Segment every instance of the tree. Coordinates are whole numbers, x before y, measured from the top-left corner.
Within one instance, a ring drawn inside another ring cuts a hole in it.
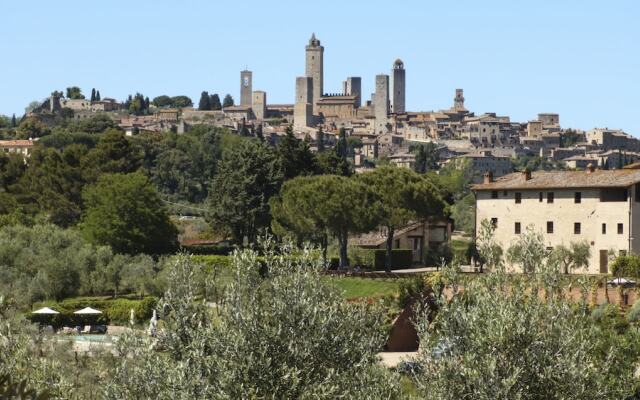
[[[23,139],[27,139],[38,138],[50,134],[51,132],[50,128],[35,117],[30,117],[21,119],[20,123],[16,130],[16,138]]]
[[[96,101],[96,92],[95,88],[92,88],[90,100],[92,102]]]
[[[152,104],[159,108],[170,107],[172,104],[172,98],[166,95],[160,95],[162,96],[158,96],[153,99]]]
[[[537,296],[539,280],[545,281],[544,286],[555,292],[561,290],[559,273],[546,275],[534,273],[526,279],[510,279],[502,270],[475,279],[462,280],[458,274],[447,272],[449,288],[464,283],[464,292],[454,293],[450,301],[441,300],[428,310],[437,310],[436,322],[430,324],[425,313],[418,319],[420,346],[415,372],[415,381],[421,398],[447,400],[471,398],[476,399],[620,399],[632,394],[636,386],[636,380],[633,376],[639,348],[634,343],[639,335],[634,329],[620,334],[613,324],[596,324],[587,307],[578,307],[560,296],[546,299]]]
[[[320,153],[324,151],[325,149],[324,137],[324,133],[321,126],[318,126],[317,132],[316,132],[317,152]]]
[[[223,100],[222,107],[229,107],[234,105],[234,101],[233,97],[229,94],[225,95],[225,96]]]
[[[128,174],[107,174],[100,176],[97,183],[86,188],[83,192],[85,207],[81,224],[81,229],[83,236],[92,243],[111,246],[117,253],[134,254],[140,253],[153,254],[161,254],[173,252],[177,247],[177,230],[169,219],[162,202],[155,188],[148,178],[138,172]]]
[[[207,110],[211,110],[210,97],[208,93],[209,92],[203,91],[200,98],[199,103],[198,109],[201,111]]]
[[[353,173],[353,167],[345,158],[338,155],[336,149],[332,149],[326,150],[316,155],[316,162],[319,174],[328,174],[344,176],[351,176]]]
[[[516,264],[521,266],[523,272],[528,273],[532,273],[543,264],[547,257],[546,247],[544,243],[543,235],[539,232],[535,231],[533,226],[528,226],[524,232],[517,239],[507,250],[507,260],[512,264]]]
[[[95,100],[98,101],[102,100],[101,99],[100,91],[98,89],[96,92],[96,96]]]
[[[87,173],[92,174],[91,179],[95,180],[97,173],[127,173],[136,171],[140,167],[142,155],[140,149],[132,144],[132,142],[120,131],[114,129],[110,129],[105,132],[95,147],[87,155],[84,162],[87,168]]]
[[[188,96],[180,95],[181,96],[177,96],[171,97],[172,103],[172,107],[181,108],[189,107],[193,106],[193,102],[192,101]]]
[[[640,257],[634,254],[630,254],[632,255],[619,256],[615,258],[611,265],[611,274],[617,277],[627,277],[636,279],[640,278]]]
[[[211,95],[210,100],[211,109],[214,110],[221,110],[222,108],[222,106],[218,93]]]
[[[395,231],[413,221],[419,220],[425,220],[432,217],[440,217],[444,215],[445,205],[440,195],[438,188],[427,179],[408,169],[392,167],[381,167],[369,172],[354,176],[368,187],[373,189],[377,196],[380,213],[379,224],[385,227],[387,236],[386,249],[385,270],[390,273],[392,266],[392,248]]]
[[[163,352],[157,352],[148,337],[126,336],[118,340],[119,364],[105,391],[108,399],[137,398],[214,398],[333,399],[337,398],[374,399],[400,398],[397,382],[388,370],[378,364],[377,354],[386,337],[384,330],[378,329],[383,320],[381,312],[363,302],[345,303],[336,289],[321,279],[322,263],[315,252],[306,249],[289,251],[277,256],[272,248],[265,246],[262,261],[256,252],[245,250],[233,256],[232,279],[221,298],[205,298],[216,305],[212,310],[198,299],[201,295],[197,278],[203,269],[185,256],[176,257],[169,269],[168,288],[162,301],[166,305],[161,316],[164,323],[164,333],[158,343]]]
[[[282,168],[284,179],[287,180],[299,175],[308,175],[313,173],[317,170],[313,153],[310,150],[307,143],[298,139],[294,136],[292,126],[286,127],[286,134],[277,145],[277,150]]]
[[[256,137],[262,141],[264,141],[263,126],[262,124],[258,124],[258,125],[255,132]]]
[[[580,242],[571,242],[569,247],[562,245],[556,245],[549,256],[551,260],[551,262],[557,264],[563,270],[564,274],[569,274],[572,270],[576,270],[588,267],[590,255],[590,245],[585,241]]]
[[[298,177],[287,182],[286,191],[282,192],[280,197],[286,201],[275,205],[276,213],[281,218],[277,221],[282,227],[292,229],[294,233],[301,234],[311,233],[313,229],[317,229],[317,234],[322,235],[324,230],[338,239],[340,250],[340,267],[345,268],[349,266],[348,253],[348,239],[351,234],[365,233],[376,227],[380,217],[378,203],[378,195],[368,186],[359,180],[333,175],[321,175],[309,177]],[[285,213],[279,212],[278,206],[285,207]]]
[[[336,147],[336,152],[337,156],[345,160],[347,159],[348,154],[349,150],[348,149],[348,145],[346,135],[346,131],[344,128],[340,128],[338,140],[335,149]]]
[[[15,113],[12,115],[11,122],[11,127],[14,128],[17,126],[17,122],[16,118]]]
[[[222,158],[218,166],[218,171],[211,183],[208,202],[211,212],[209,219],[212,223],[220,225],[227,229],[236,243],[241,244],[245,238],[251,243],[254,243],[259,231],[270,226],[271,220],[268,203],[269,199],[278,192],[282,182],[282,172],[278,157],[272,147],[265,143],[255,139],[244,138],[237,143],[223,151]]]
[[[429,171],[434,171],[438,169],[438,156],[436,150],[436,145],[430,141],[429,143],[417,146],[416,161],[414,165],[414,170],[419,173],[425,173]]]
[[[85,96],[81,93],[81,89],[80,88],[76,86],[71,86],[73,87],[67,87],[66,92],[66,98],[71,99],[85,99]]]
[[[136,93],[134,97],[130,95],[125,103],[125,108],[131,113],[135,115],[143,115],[148,114],[149,104],[149,99],[144,97],[144,95],[140,93]]]

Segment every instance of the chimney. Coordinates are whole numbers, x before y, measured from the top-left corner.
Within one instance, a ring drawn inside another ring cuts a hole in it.
[[[587,175],[588,174],[589,174],[593,173],[595,169],[592,163],[589,163],[586,168]]]
[[[483,182],[484,184],[488,184],[493,182],[493,173],[490,171],[488,171],[484,173],[483,178]]]
[[[528,169],[526,169],[522,171],[522,176],[525,181],[527,181],[531,179],[531,171]]]

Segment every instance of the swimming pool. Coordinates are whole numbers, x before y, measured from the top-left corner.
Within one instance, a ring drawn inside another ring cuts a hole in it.
[[[102,343],[111,343],[115,340],[112,336],[101,334],[83,334],[79,335],[72,335],[64,336],[60,339],[64,340],[68,340],[76,342]]]

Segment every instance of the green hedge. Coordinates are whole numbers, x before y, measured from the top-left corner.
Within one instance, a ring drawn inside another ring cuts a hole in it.
[[[232,263],[232,257],[223,255],[194,255],[193,258],[195,262],[203,264],[206,272],[211,272],[215,270],[226,269],[230,268]]]
[[[393,249],[391,255],[392,263],[391,270],[409,268],[412,266],[413,256],[413,251],[408,249]],[[375,249],[374,262],[374,270],[383,270],[385,267],[386,250],[382,249]]]
[[[130,317],[130,310],[134,309],[136,321],[141,321],[150,319],[158,301],[157,297],[149,296],[139,300],[135,300],[123,298],[114,299],[102,297],[88,297],[67,299],[60,302],[50,301],[41,302],[34,304],[33,311],[43,307],[49,307],[61,313],[53,316],[28,314],[28,318],[32,321],[50,324],[57,328],[64,326],[91,325],[128,325]],[[80,315],[72,314],[76,311],[86,307],[90,307],[102,311],[102,314],[96,315]]]

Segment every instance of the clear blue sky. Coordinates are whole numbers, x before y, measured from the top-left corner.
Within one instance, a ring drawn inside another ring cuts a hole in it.
[[[52,91],[76,84],[88,95],[94,86],[103,96],[121,99],[138,90],[147,96],[188,94],[196,103],[202,90],[239,97],[239,71],[246,66],[254,72],[254,90],[265,90],[271,103],[293,103],[296,76],[304,74],[304,47],[313,31],[325,47],[325,91],[338,92],[345,76],[362,76],[365,99],[373,90],[375,74],[388,73],[396,57],[403,59],[407,70],[407,109],[416,111],[445,108],[451,105],[455,88],[464,88],[467,108],[477,113],[496,112],[521,122],[534,118],[538,112],[558,112],[563,126],[585,129],[596,127],[620,128],[640,137],[640,114],[637,107],[640,85],[640,2],[635,0],[587,1],[345,1],[118,1],[0,1],[0,114],[21,114],[30,101],[44,98]]]

